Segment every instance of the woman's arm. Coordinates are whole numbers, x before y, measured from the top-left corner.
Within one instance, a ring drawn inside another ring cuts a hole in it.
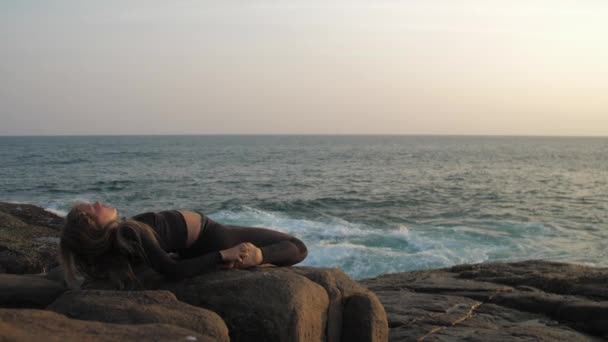
[[[146,255],[148,264],[154,269],[168,278],[176,280],[202,273],[208,271],[216,269],[220,266],[222,259],[220,252],[212,252],[195,258],[182,260],[175,260],[159,246],[157,242],[142,234],[142,246]]]
[[[240,246],[236,246],[225,250],[212,252],[193,258],[181,260],[175,260],[159,246],[157,242],[142,234],[142,246],[146,255],[148,263],[151,267],[168,278],[176,280],[192,276],[203,273],[207,271],[219,269],[226,263],[240,261],[247,256],[247,249]]]

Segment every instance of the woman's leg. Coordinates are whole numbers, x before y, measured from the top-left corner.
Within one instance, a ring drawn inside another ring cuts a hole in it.
[[[288,234],[265,228],[239,226],[233,225],[225,225],[212,220],[205,216],[204,220],[202,233],[192,247],[196,248],[197,252],[204,253],[230,248],[244,242],[250,242],[261,249],[263,258],[261,263],[268,263],[280,266],[289,266],[301,262],[307,255],[307,249],[304,243],[300,240]]]
[[[239,241],[234,244],[245,242],[249,242],[260,248],[262,255],[261,264],[268,263],[280,266],[289,266],[301,262],[307,255],[307,249],[304,243],[300,240],[288,234],[264,228],[254,227],[249,227],[230,225],[224,225],[227,229],[226,233],[233,237],[233,241]]]

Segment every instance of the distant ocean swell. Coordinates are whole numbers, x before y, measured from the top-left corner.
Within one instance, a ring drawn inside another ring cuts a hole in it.
[[[388,136],[64,136],[60,137],[0,137],[0,200],[34,204],[65,215],[72,202],[99,200],[118,208],[122,215],[131,216],[141,212],[174,209],[200,210],[219,222],[248,226],[266,227],[290,233],[306,242],[310,252],[303,265],[338,267],[358,279],[385,273],[450,266],[463,263],[533,259],[574,262],[608,267],[608,138]]]

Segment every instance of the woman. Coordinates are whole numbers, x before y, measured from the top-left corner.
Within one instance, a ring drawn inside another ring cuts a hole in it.
[[[93,203],[80,203],[73,206],[67,216],[60,243],[61,258],[66,280],[70,285],[74,283],[76,270],[93,278],[110,279],[118,288],[123,288],[130,282],[137,281],[132,268],[144,262],[170,279],[179,279],[215,269],[247,268],[266,263],[281,266],[288,266],[301,262],[307,255],[307,249],[303,242],[293,236],[269,229],[228,225],[224,225],[214,221],[198,211],[174,210],[141,213],[130,218],[118,219],[117,209],[103,204],[98,201]],[[177,254],[181,259],[175,260],[169,253]]]

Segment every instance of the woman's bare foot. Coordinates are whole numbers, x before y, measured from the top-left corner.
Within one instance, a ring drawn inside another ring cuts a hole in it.
[[[246,243],[248,250],[247,256],[243,257],[241,262],[235,262],[234,268],[248,268],[256,266],[261,264],[263,260],[263,254],[261,249],[251,243]]]

